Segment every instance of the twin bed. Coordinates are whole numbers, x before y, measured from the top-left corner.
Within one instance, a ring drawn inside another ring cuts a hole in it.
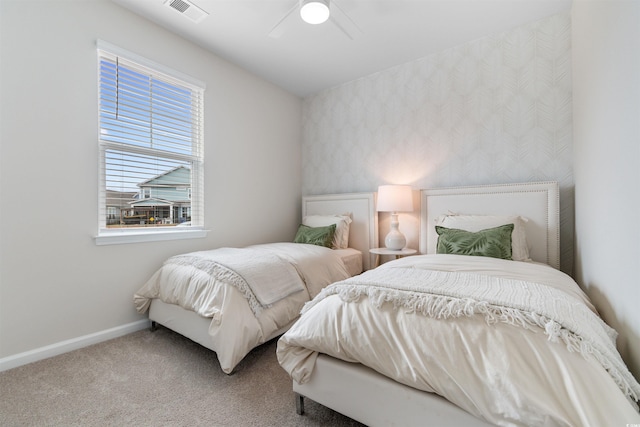
[[[328,284],[360,273],[371,267],[371,258],[368,251],[377,240],[377,221],[374,215],[374,193],[352,193],[303,197],[302,207],[303,222],[314,225],[337,222],[332,247],[286,242],[250,246],[246,248],[223,248],[174,256],[165,261],[161,267],[134,296],[135,308],[141,313],[147,312],[154,328],[158,324],[173,330],[215,352],[224,373],[232,373],[236,366],[253,348],[278,336],[287,330],[298,317],[303,305]]]
[[[557,183],[530,183],[526,184],[421,190],[420,252],[424,254],[391,261],[358,276],[330,285],[305,307],[300,319],[278,340],[277,359],[293,379],[298,414],[304,412],[304,396],[370,426],[473,426],[498,425],[544,426],[629,426],[640,420],[636,405],[640,387],[623,363],[615,347],[615,332],[603,323],[586,296],[572,279],[559,270],[559,204]],[[512,243],[512,253],[506,255],[518,261],[493,258],[503,250],[493,251],[492,246],[503,246],[505,233]],[[514,224],[510,234],[501,229],[507,224]]]
[[[293,311],[289,322],[270,329],[249,343],[243,343],[234,360],[252,347],[283,333],[276,352],[281,366],[292,376],[298,414],[304,412],[304,396],[368,425],[436,425],[440,426],[527,425],[626,425],[640,422],[636,404],[640,393],[640,386],[629,372],[615,348],[615,332],[602,321],[584,293],[570,277],[559,271],[559,204],[557,183],[530,183],[524,184],[421,190],[420,254],[392,261],[372,270],[369,249],[378,245],[373,193],[304,198],[302,215],[352,213],[353,220],[362,226],[351,229],[349,243],[361,253],[364,273],[321,283],[293,305],[304,306],[299,320]],[[238,317],[255,318],[244,295],[228,285],[225,292],[233,294],[235,303],[207,318],[157,298],[145,297],[151,308],[150,318],[216,351],[219,360],[234,336],[246,334],[229,328],[226,340],[215,340],[216,315],[227,316],[229,308],[245,305]],[[233,369],[233,362],[222,365],[224,371]]]

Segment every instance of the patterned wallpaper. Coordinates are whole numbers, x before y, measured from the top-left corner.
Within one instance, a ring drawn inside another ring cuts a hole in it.
[[[573,262],[573,221],[574,197],[572,131],[571,22],[569,13],[552,16],[500,34],[490,36],[326,90],[306,98],[303,105],[303,194],[373,191],[381,184],[410,184],[416,189],[437,187],[550,180],[559,181],[561,190],[561,269],[570,274]]]

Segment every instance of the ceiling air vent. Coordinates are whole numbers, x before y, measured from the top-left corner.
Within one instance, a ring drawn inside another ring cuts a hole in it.
[[[190,1],[184,0],[168,0],[164,3],[178,12],[182,15],[188,18],[197,23],[201,21],[209,14],[203,10]]]

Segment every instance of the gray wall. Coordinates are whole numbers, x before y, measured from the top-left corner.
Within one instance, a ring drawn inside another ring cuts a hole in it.
[[[574,120],[575,140],[576,258],[576,278],[592,299],[605,320],[619,332],[618,348],[636,378],[640,378],[640,257],[640,1],[578,1],[573,5]]]
[[[559,182],[561,190],[561,269],[570,273],[573,263],[573,169],[571,89],[571,22],[569,14],[562,14],[468,43],[325,91],[305,99],[303,121],[303,194],[355,191],[375,191],[380,184],[410,184],[416,189],[448,186],[507,183],[550,180]],[[410,247],[417,248],[415,227],[418,221],[405,214],[400,220],[401,230],[407,234]],[[387,235],[381,228],[380,236]]]
[[[216,247],[292,239],[300,216],[300,180],[301,100],[106,0],[82,1],[1,0],[0,5],[1,57],[0,199],[2,204],[0,223],[0,361],[17,354],[139,322],[143,317],[135,312],[131,296],[161,264],[166,257],[178,253]],[[98,179],[97,60],[95,43],[98,38],[199,79],[207,84],[205,103],[205,227],[211,231],[205,239],[108,246],[96,246],[93,238],[97,231],[97,191]]]

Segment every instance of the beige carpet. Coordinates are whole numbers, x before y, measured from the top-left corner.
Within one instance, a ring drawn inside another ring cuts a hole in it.
[[[272,341],[252,351],[240,364],[232,376],[222,373],[214,353],[171,331],[161,327],[154,332],[146,330],[0,373],[0,426],[301,426],[360,426],[360,424],[305,398],[305,415],[297,416],[290,378],[277,362],[275,354],[276,340]]]

